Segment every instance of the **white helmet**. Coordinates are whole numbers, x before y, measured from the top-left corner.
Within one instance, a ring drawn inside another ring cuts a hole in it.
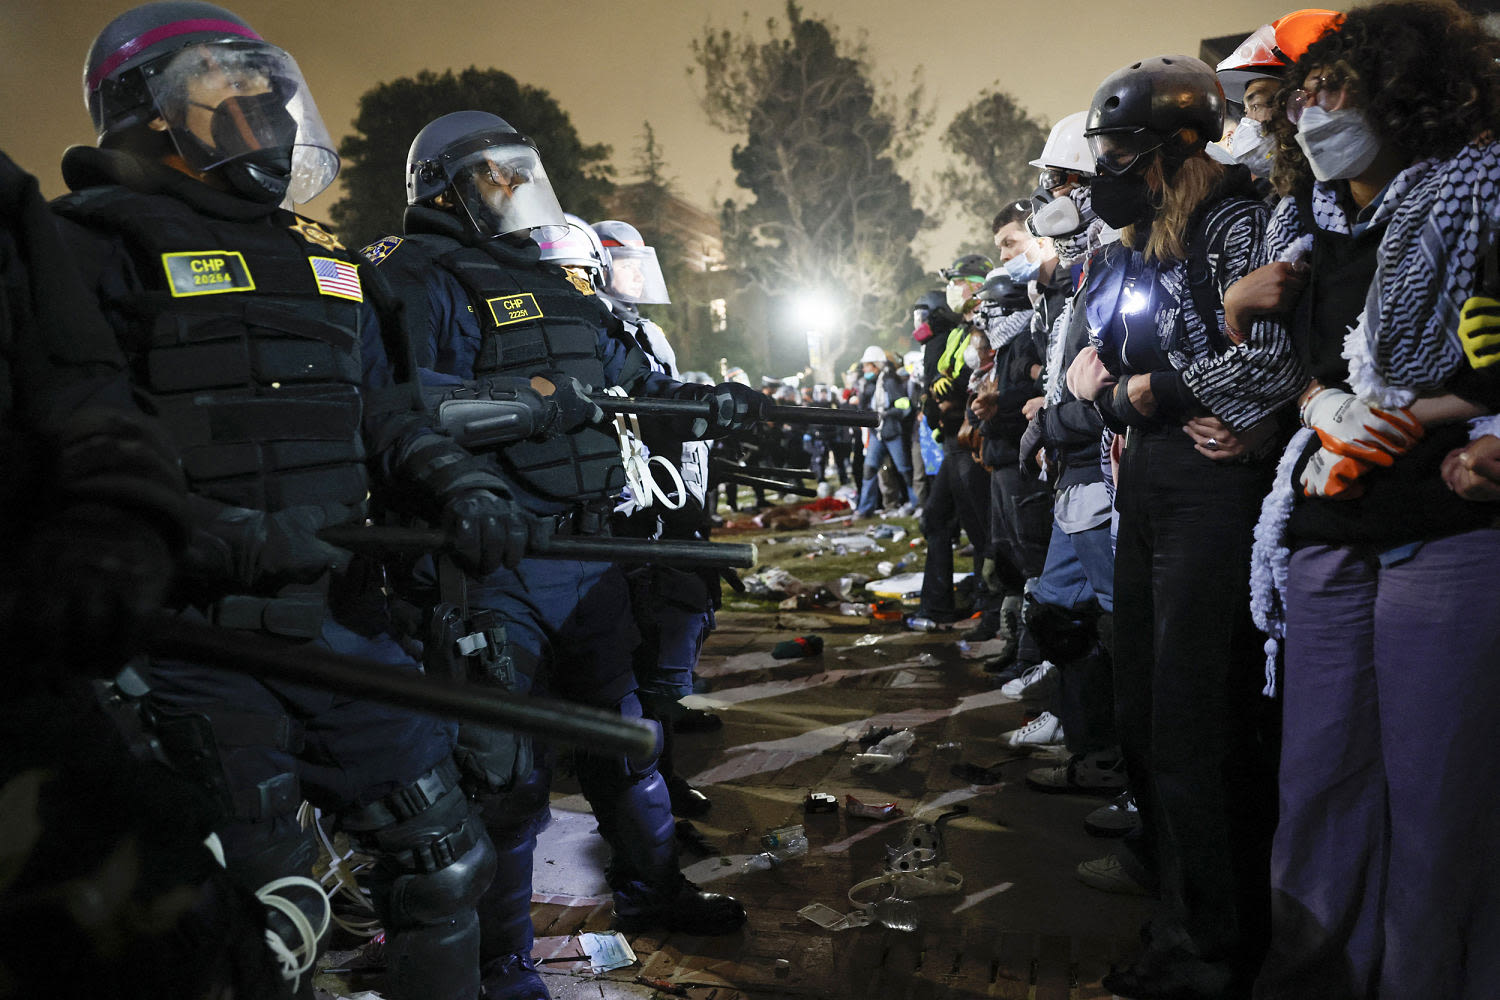
[[[1094,172],[1094,159],[1084,135],[1087,112],[1078,112],[1064,117],[1053,126],[1039,157],[1029,165],[1040,169],[1054,168],[1092,176]]]
[[[860,359],[860,364],[869,363],[873,363],[882,365],[886,363],[888,359],[885,351],[881,348],[874,345],[867,347]]]

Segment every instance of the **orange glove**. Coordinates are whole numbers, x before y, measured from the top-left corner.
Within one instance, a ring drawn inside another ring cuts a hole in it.
[[[1324,449],[1335,454],[1360,460],[1371,465],[1389,466],[1423,436],[1425,430],[1407,409],[1384,410],[1365,403],[1352,394],[1328,387],[1320,387],[1305,400],[1300,409],[1302,424],[1316,431]]]
[[[1357,458],[1340,454],[1330,450],[1325,446],[1317,450],[1308,461],[1300,477],[1304,495],[1311,497],[1322,497],[1334,499],[1355,499],[1364,493],[1364,485],[1358,480],[1363,474],[1373,468],[1372,464]]]

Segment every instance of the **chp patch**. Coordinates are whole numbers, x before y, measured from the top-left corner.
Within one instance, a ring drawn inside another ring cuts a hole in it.
[[[363,248],[361,252],[363,256],[373,264],[379,264],[387,257],[403,242],[402,238],[395,236],[386,236]]]
[[[496,326],[500,327],[530,320],[543,318],[543,314],[532,293],[516,293],[484,300],[490,309]]]
[[[162,262],[170,293],[174,297],[181,297],[222,293],[252,291],[256,286],[242,254],[234,251],[191,251],[187,252],[171,252],[162,254]]]

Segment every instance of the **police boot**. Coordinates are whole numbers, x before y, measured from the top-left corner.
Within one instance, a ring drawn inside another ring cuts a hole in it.
[[[578,775],[583,792],[593,808],[601,834],[613,850],[606,877],[614,893],[616,923],[629,932],[657,927],[703,935],[728,934],[738,929],[746,921],[743,906],[730,896],[703,891],[681,875],[678,864],[674,819],[665,781],[655,766],[655,760],[636,762],[618,756],[582,753],[578,755]]]
[[[657,721],[661,728],[661,759],[656,768],[666,780],[667,798],[672,799],[672,814],[690,820],[703,819],[714,806],[707,796],[687,783],[687,779],[676,773],[675,758],[672,751],[676,744],[672,725],[673,711],[666,706],[640,699],[647,715]],[[671,702],[672,708],[683,710]]]
[[[530,911],[532,891],[533,857],[537,835],[547,825],[547,802],[551,779],[550,755],[541,753],[536,768],[516,786],[505,793],[481,793],[478,801],[497,856],[496,874],[476,906],[481,932],[480,965],[485,1000],[548,1000],[549,994],[531,957],[534,934]]]
[[[530,913],[532,886],[532,858],[536,841],[534,836],[525,836],[516,842],[496,847],[497,865],[495,877],[477,904],[481,938],[481,980],[486,1000],[548,1000],[549,994],[531,958],[534,931]]]

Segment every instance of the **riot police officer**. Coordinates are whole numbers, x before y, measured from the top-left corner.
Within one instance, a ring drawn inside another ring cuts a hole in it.
[[[688,712],[679,700],[692,692],[692,674],[720,601],[719,577],[716,572],[683,570],[662,564],[633,568],[628,574],[636,623],[642,639],[633,656],[639,696],[645,715],[661,724],[663,748],[658,767],[666,781],[673,813],[692,819],[707,814],[712,802],[675,770],[675,731]],[[703,440],[685,440],[674,422],[657,419],[640,422],[645,445],[655,460],[642,471],[649,477],[658,460],[672,465],[681,484],[651,481],[631,485],[629,501],[616,514],[619,533],[642,537],[707,540],[709,529],[706,511],[709,444]],[[632,224],[610,219],[594,224],[604,252],[600,276],[604,302],[644,354],[652,369],[675,378],[678,374],[676,353],[661,327],[638,310],[641,305],[671,303],[655,250]]]
[[[63,158],[63,176],[74,191],[54,204],[65,237],[129,361],[134,387],[173,438],[188,485],[191,536],[169,606],[224,627],[361,655],[407,671],[417,668],[390,634],[379,583],[316,535],[321,527],[362,522],[371,497],[447,525],[460,557],[482,570],[520,556],[527,520],[504,499],[504,482],[428,426],[413,386],[393,383],[392,366],[406,362],[401,331],[375,307],[385,297],[332,232],[279,205],[308,200],[331,182],[339,163],[296,62],[230,11],[207,3],[176,0],[137,7],[114,19],[95,39],[84,69],[85,100],[99,135],[99,148],[74,147]],[[493,874],[494,850],[457,781],[452,724],[286,683],[256,681],[187,663],[155,661],[143,667],[158,738],[176,764],[214,792],[224,812],[219,831],[233,872],[250,887],[309,869],[316,848],[295,817],[304,798],[329,812],[377,862],[367,883],[386,931],[387,992],[398,997],[473,998],[478,994],[478,924],[473,905]]]
[[[697,437],[746,426],[763,412],[759,395],[739,385],[684,385],[651,370],[597,297],[570,282],[557,266],[540,263],[536,236],[546,241],[565,221],[536,148],[500,117],[476,110],[438,117],[417,134],[408,153],[404,234],[385,237],[365,250],[399,291],[411,320],[418,362],[440,380],[543,380],[558,391],[582,396],[581,387],[620,386],[633,393],[710,400],[713,417],[693,421]],[[503,621],[515,685],[610,709],[632,718],[642,715],[629,653],[637,642],[623,574],[611,564],[528,561],[469,581],[469,605],[497,613]],[[608,870],[617,921],[626,926],[658,925],[721,934],[739,927],[745,916],[737,900],[698,890],[678,870],[672,815],[655,753],[637,758],[580,752],[577,775],[613,853]],[[500,871],[481,905],[485,986],[491,995],[526,999],[548,995],[531,962],[530,884],[535,836],[546,820],[550,772],[507,737],[491,738],[475,730],[461,739],[468,780],[485,801],[486,821],[499,849]],[[495,464],[528,510],[547,519],[560,534],[599,532],[625,480],[617,440],[585,414],[566,434],[513,443],[496,453]]]

